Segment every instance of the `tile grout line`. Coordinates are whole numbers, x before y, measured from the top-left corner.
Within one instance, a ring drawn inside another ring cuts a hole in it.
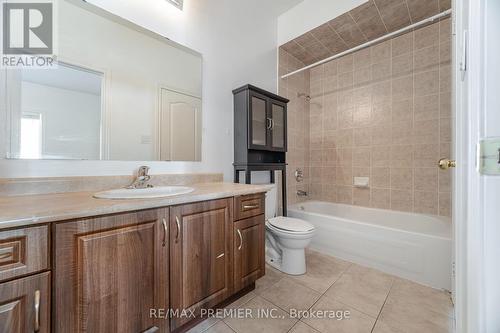
[[[380,309],[379,313],[376,318],[372,328],[371,333],[373,333],[373,329],[374,330],[377,323],[379,319],[383,309],[384,308],[388,298],[396,281],[396,279],[394,278],[390,288]]]

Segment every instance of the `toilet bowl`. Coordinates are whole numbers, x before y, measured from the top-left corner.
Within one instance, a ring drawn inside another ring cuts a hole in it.
[[[298,275],[305,274],[306,270],[305,252],[305,248],[309,245],[314,234],[314,226],[306,221],[287,217],[276,217],[266,221],[266,261],[273,267],[287,274],[294,275]]]

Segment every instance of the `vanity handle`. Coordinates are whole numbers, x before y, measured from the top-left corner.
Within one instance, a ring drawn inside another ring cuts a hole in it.
[[[266,118],[267,124],[267,126],[266,126],[269,131],[272,127],[272,119],[270,118]]]
[[[259,208],[259,205],[244,205],[243,208],[243,210],[246,210]]]
[[[242,235],[240,229],[237,229],[237,231],[240,241],[240,243],[237,249],[240,250],[241,250],[243,242]]]
[[[180,222],[178,217],[176,215],[175,219],[176,223],[177,231],[175,242],[177,243],[179,241],[180,231]]]
[[[36,290],[35,292],[35,296],[34,305],[35,315],[34,332],[36,333],[40,331],[40,290]]]
[[[270,119],[271,121],[271,128],[269,129],[273,130],[275,126],[274,119]]]
[[[168,232],[168,230],[167,223],[165,218],[162,218],[163,232],[164,232],[163,237],[162,246],[165,247],[166,245],[166,240]]]

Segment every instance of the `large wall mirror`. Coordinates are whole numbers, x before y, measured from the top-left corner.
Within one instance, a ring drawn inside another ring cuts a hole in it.
[[[201,105],[202,77],[202,56],[196,52],[87,3],[77,0],[58,1],[58,67],[48,69],[14,69],[2,70],[2,114],[0,119],[5,126],[0,133],[2,157],[16,159],[60,159],[161,161],[201,161],[202,114]]]

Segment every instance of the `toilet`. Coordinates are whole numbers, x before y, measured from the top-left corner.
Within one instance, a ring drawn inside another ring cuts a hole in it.
[[[315,227],[309,222],[299,219],[280,216],[275,218],[276,212],[276,193],[274,189],[266,194],[266,262],[273,267],[287,274],[294,275],[306,274],[305,249],[310,243],[315,231]]]

